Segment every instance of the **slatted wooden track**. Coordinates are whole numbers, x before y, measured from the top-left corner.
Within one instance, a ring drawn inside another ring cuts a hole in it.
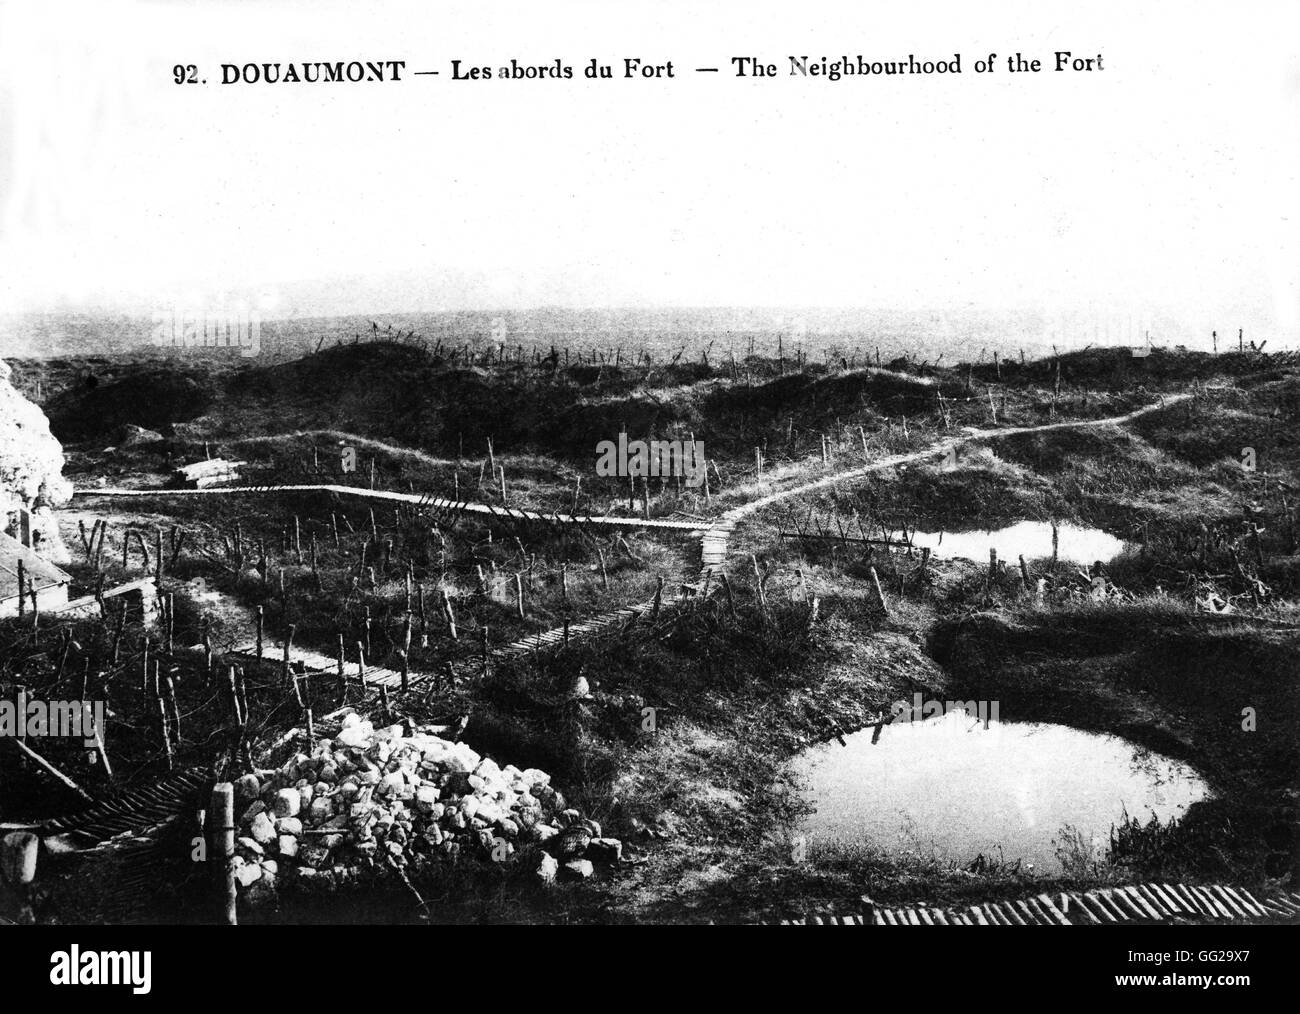
[[[337,659],[311,650],[295,647],[290,650],[289,660],[291,667],[301,666],[308,674],[337,674]],[[366,663],[364,669],[366,685],[373,686],[401,687],[401,675],[399,671]],[[284,645],[269,640],[264,641],[262,662],[272,664],[282,663],[284,658]],[[256,643],[252,642],[234,647],[227,653],[227,657],[250,662],[256,661]],[[345,675],[349,682],[357,681],[357,660],[348,658],[344,665]],[[429,675],[408,671],[408,679],[411,684],[427,679]]]
[[[87,846],[106,841],[118,835],[140,833],[165,823],[179,814],[199,808],[203,805],[200,797],[209,780],[209,772],[202,768],[194,767],[172,773],[150,785],[129,790],[114,798],[97,802],[83,809],[45,822],[39,827],[42,837],[65,836],[70,845]]]
[[[1300,924],[1300,891],[1281,890],[1259,897],[1244,888],[1225,885],[1193,885],[1150,882],[1083,891],[1043,893],[1028,897],[959,907],[903,906],[877,906],[864,897],[858,912],[760,920],[763,925],[1099,925],[1175,923],[1277,923]]]
[[[150,907],[157,897],[160,873],[173,858],[159,843],[157,835],[162,828],[158,827],[120,835],[78,855],[80,860],[92,864],[98,862],[102,890],[96,899],[99,918],[114,924],[129,924],[146,918]]]
[[[705,570],[714,569],[720,571],[724,565],[728,554],[730,536],[735,526],[733,522],[720,522],[702,533],[701,538],[701,568]]]
[[[114,487],[88,487],[76,490],[73,495],[84,497],[106,496],[115,497],[208,496],[296,492],[322,492],[421,507],[432,510],[445,510],[482,515],[493,519],[523,522],[540,522],[549,524],[678,531],[686,533],[700,528],[699,521],[664,518],[649,519],[617,516],[596,516],[540,512],[466,501],[458,501],[434,496],[332,484],[286,484],[263,486],[224,486],[199,489],[129,489]]]

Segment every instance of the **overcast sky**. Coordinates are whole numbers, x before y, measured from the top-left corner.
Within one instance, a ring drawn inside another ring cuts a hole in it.
[[[578,2],[477,3],[98,2],[84,6],[50,2],[6,8],[0,22],[0,311],[79,305],[132,308],[179,299],[261,298],[266,312],[367,312],[536,306],[867,306],[1177,315],[1194,326],[1229,321],[1294,342],[1300,333],[1300,9],[1295,0],[1143,3],[1016,2],[792,3]],[[406,60],[399,83],[220,85],[220,63]],[[789,77],[789,55],[863,55],[870,60],[963,58],[960,76],[821,79]],[[450,60],[498,68],[512,59],[573,65],[574,80],[452,82]],[[625,56],[674,65],[673,81],[618,78]],[[728,60],[751,54],[778,65],[776,80],[734,79]],[[1052,72],[1056,49],[1105,58],[1103,72]],[[1016,51],[1044,60],[1042,74],[1009,75],[1004,59]],[[592,56],[614,65],[616,80],[588,83],[580,73]],[[174,85],[175,64],[196,64],[207,85]],[[978,75],[973,63],[997,53],[996,71]]]

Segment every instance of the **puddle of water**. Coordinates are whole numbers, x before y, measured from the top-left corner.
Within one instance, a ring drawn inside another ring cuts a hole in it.
[[[846,737],[846,748],[834,741],[811,748],[794,760],[793,768],[808,787],[806,797],[816,810],[799,831],[809,843],[873,844],[888,849],[916,849],[964,864],[980,855],[1031,864],[1041,873],[1061,870],[1056,850],[1066,824],[1078,830],[1098,858],[1103,858],[1111,826],[1128,814],[1145,821],[1154,813],[1167,822],[1210,793],[1198,774],[1185,764],[1151,752],[1119,737],[1087,733],[1061,725],[990,722],[988,727],[960,712],[942,716],[885,726],[875,746],[871,727]]]
[[[1012,567],[1020,554],[1028,560],[1050,557],[1052,553],[1052,524],[1044,522],[1023,521],[1014,525],[995,530],[952,532],[914,532],[913,541],[917,547],[929,547],[935,555],[987,562],[990,548],[996,549],[999,558]],[[1107,562],[1119,555],[1125,547],[1125,542],[1101,530],[1058,524],[1058,557],[1061,561],[1089,565],[1096,561]]]

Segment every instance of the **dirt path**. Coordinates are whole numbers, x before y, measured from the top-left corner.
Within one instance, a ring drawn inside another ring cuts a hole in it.
[[[781,490],[730,509],[722,514],[719,520],[735,523],[764,508],[785,499],[798,496],[899,465],[939,456],[964,443],[999,439],[1007,437],[1064,429],[1113,426],[1121,425],[1154,411],[1158,411],[1191,398],[1192,394],[1185,393],[1163,398],[1159,402],[1123,415],[1098,419],[1068,421],[1024,427],[976,430],[933,444],[923,450],[894,455],[877,460],[854,469],[835,473],[801,485]]]
[[[453,459],[439,458],[417,449],[401,446],[343,431],[328,429],[318,429],[280,434],[273,434],[219,441],[222,445],[237,446],[280,443],[303,438],[325,439],[331,442],[351,444],[359,448],[387,453],[395,457],[407,458],[436,466],[450,466],[458,463]]]

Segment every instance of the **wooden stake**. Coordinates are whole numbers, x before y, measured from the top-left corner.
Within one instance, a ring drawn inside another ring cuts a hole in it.
[[[181,736],[181,720],[175,691],[174,678],[169,674],[164,680],[169,715],[176,744],[180,746]]]
[[[454,611],[450,597],[445,588],[442,591],[443,606],[445,618],[448,625],[449,635],[452,640],[458,640],[456,621]]]
[[[87,802],[94,802],[93,798],[74,781],[26,745],[24,741],[16,737],[6,736],[0,739],[9,743],[25,757],[53,778]]]
[[[241,730],[247,726],[250,716],[243,668],[236,665],[234,669]]]
[[[281,672],[282,672],[282,683],[288,683],[290,680],[290,668],[291,648],[292,642],[296,629],[296,625],[289,625],[288,636],[283,647],[283,652]]]
[[[232,866],[235,850],[236,825],[234,811],[234,785],[228,782],[216,784],[212,792],[208,812],[211,847],[219,892],[218,918],[223,924],[237,925],[237,889]]]
[[[111,663],[114,667],[119,663],[120,655],[120,645],[125,626],[127,606],[125,600],[122,600],[115,629],[111,651]]]
[[[889,615],[889,608],[883,592],[877,572],[873,565],[870,569],[870,573],[875,590],[882,610],[887,618]]]

